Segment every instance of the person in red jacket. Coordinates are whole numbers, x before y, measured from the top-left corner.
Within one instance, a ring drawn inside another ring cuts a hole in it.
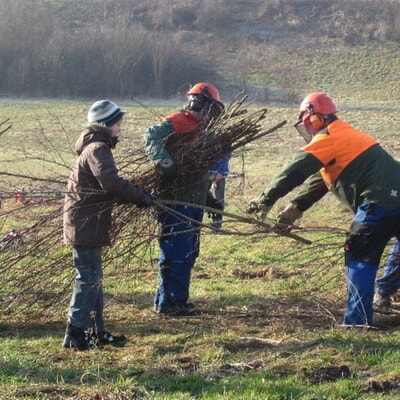
[[[219,93],[215,86],[207,82],[200,82],[193,86],[187,93],[187,102],[184,109],[166,116],[161,123],[148,127],[144,135],[145,143],[145,150],[151,160],[156,166],[162,179],[171,189],[167,195],[160,194],[160,198],[182,202],[188,204],[179,204],[170,206],[168,211],[161,211],[158,216],[161,233],[159,243],[161,252],[158,263],[159,273],[159,283],[154,300],[154,307],[157,313],[172,316],[182,316],[199,314],[193,304],[188,302],[191,276],[191,272],[199,253],[200,233],[204,210],[200,207],[191,207],[190,203],[202,206],[207,205],[209,188],[209,170],[200,171],[199,176],[193,177],[193,170],[184,170],[180,162],[179,149],[205,139],[204,130],[213,118],[221,114],[224,107],[220,100]]]
[[[400,163],[385,151],[374,138],[360,131],[337,117],[338,108],[332,99],[324,93],[316,92],[308,95],[301,104],[299,118],[295,126],[299,133],[305,138],[307,145],[294,154],[293,161],[286,165],[281,172],[274,177],[270,185],[257,199],[250,202],[248,212],[260,212],[264,219],[277,200],[305,182],[304,194],[297,197],[296,202],[288,207],[280,217],[280,221],[296,219],[315,202],[330,191],[355,214],[354,218],[345,242],[345,264],[347,268],[347,305],[344,317],[344,325],[371,325],[373,321],[373,307],[374,285],[377,271],[384,248],[392,237],[400,238]]]
[[[125,344],[126,336],[114,336],[105,329],[103,318],[103,300],[102,277],[103,279],[101,252],[102,247],[111,245],[110,234],[112,219],[111,213],[115,203],[133,203],[140,207],[152,206],[153,197],[132,182],[119,176],[112,153],[117,143],[124,112],[114,103],[108,100],[96,101],[90,108],[87,117],[88,124],[75,144],[75,150],[78,156],[69,177],[64,205],[64,242],[72,246],[73,263],[77,273],[68,313],[67,324],[63,347],[87,351],[94,343],[93,338],[100,345],[109,344],[121,346]]]

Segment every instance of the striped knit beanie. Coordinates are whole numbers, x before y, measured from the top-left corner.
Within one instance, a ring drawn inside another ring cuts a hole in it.
[[[105,124],[106,126],[110,127],[117,123],[123,116],[126,113],[120,109],[116,104],[108,100],[101,100],[94,103],[90,108],[88,112],[87,119],[88,123],[92,123],[96,122]]]

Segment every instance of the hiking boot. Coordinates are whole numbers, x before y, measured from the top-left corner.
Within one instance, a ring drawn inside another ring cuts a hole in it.
[[[123,347],[126,343],[127,341],[127,337],[123,335],[116,336],[106,331],[101,331],[103,332],[97,332],[94,336],[96,340],[96,345],[100,345],[101,346],[110,344],[111,345],[118,347]]]
[[[378,293],[374,295],[373,306],[374,310],[379,311],[387,312],[391,310],[391,296],[389,295],[383,295]]]
[[[89,337],[83,329],[72,326],[68,322],[65,335],[62,345],[62,347],[66,348],[75,349],[82,351],[88,350],[95,345],[90,336]]]

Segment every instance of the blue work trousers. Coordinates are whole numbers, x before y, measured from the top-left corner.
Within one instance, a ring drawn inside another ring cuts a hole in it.
[[[400,237],[400,207],[393,210],[387,210],[373,203],[367,203],[359,206],[346,240],[345,247],[345,258],[347,270],[347,290],[348,294],[346,310],[344,316],[344,323],[354,325],[371,325],[373,321],[373,312],[372,308],[376,275],[382,254],[391,237]]]
[[[154,303],[156,311],[161,311],[185,305],[189,297],[189,293],[191,274],[195,261],[199,253],[201,224],[203,217],[203,209],[180,205],[170,206],[170,212],[162,211],[159,216],[159,221],[161,233],[159,243],[161,252],[158,263],[159,273],[159,285],[155,296]]]
[[[75,246],[73,249],[73,263],[77,273],[75,279],[68,315],[68,322],[72,325],[86,331],[90,328],[100,331],[104,331],[103,312],[103,295],[102,282],[103,276],[101,254],[101,247],[95,247]]]

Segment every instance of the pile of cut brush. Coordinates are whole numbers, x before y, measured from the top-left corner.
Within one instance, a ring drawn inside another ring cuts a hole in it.
[[[65,301],[70,294],[70,287],[74,277],[71,271],[71,251],[62,244],[62,207],[58,207],[39,217],[35,224],[20,230],[20,234],[29,239],[20,246],[0,252],[0,272],[3,283],[0,288],[0,306],[3,313],[12,311],[31,312],[42,312],[51,306]],[[209,123],[204,129],[200,140],[171,150],[173,156],[179,165],[178,178],[182,188],[207,171],[222,157],[264,136],[274,132],[286,124],[285,120],[270,128],[265,127],[267,111],[265,108],[249,111],[245,107],[246,96],[241,94],[226,107],[223,114]],[[158,234],[154,209],[143,210],[128,204],[116,206],[113,214],[114,222],[111,234],[114,245],[106,249],[103,255],[103,262],[106,272],[116,267],[125,265],[135,259],[135,264],[146,261],[147,251]],[[143,149],[136,149],[117,161],[122,174],[136,177],[135,182],[159,196],[161,189],[168,191],[168,187],[162,186],[158,171],[143,154]],[[260,228],[260,222],[241,216],[237,216],[237,223],[249,223],[253,222]],[[156,200],[157,208],[165,208],[169,205],[167,201]],[[23,206],[25,211],[34,206],[27,204]],[[7,218],[7,214],[0,211],[0,218]],[[235,222],[236,215],[229,214],[231,221]]]
[[[176,180],[167,188],[162,181],[156,168],[150,165],[145,172],[135,175],[136,182],[152,192],[157,193],[164,191],[168,193],[179,182],[179,189],[183,188],[202,176],[207,171],[221,158],[250,143],[281,128],[287,121],[283,121],[271,128],[266,129],[264,125],[266,121],[267,109],[263,108],[249,112],[244,105],[247,96],[241,94],[230,103],[219,117],[210,120],[206,126],[202,127],[202,134],[200,138],[184,146],[174,143],[173,136],[168,139],[168,148],[178,168]],[[143,160],[139,157],[136,161],[139,167],[143,165]],[[145,166],[150,164],[146,161]],[[128,162],[132,165],[132,160]]]

